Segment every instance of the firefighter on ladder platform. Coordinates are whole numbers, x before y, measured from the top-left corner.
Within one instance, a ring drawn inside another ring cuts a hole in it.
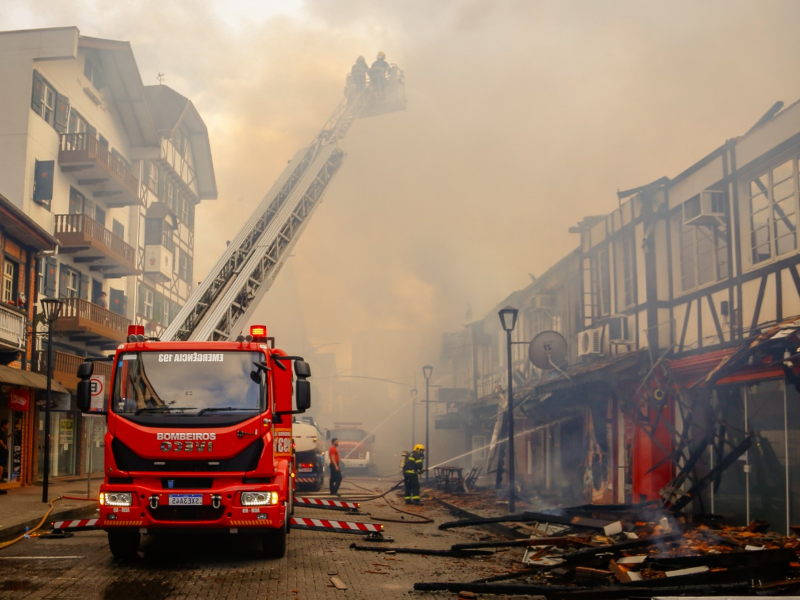
[[[425,470],[423,466],[425,449],[422,444],[416,444],[413,449],[412,453],[408,454],[405,460],[403,471],[405,490],[405,504],[412,504],[421,505],[420,496],[419,474]]]

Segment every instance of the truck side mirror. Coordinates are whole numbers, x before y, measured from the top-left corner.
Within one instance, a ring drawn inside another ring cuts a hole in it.
[[[299,360],[295,360],[294,365],[295,375],[299,378],[306,378],[311,376],[311,371],[309,363],[305,361],[297,359]]]
[[[296,383],[296,406],[298,411],[305,411],[311,407],[311,398],[310,383],[305,379],[298,379]]]
[[[331,434],[330,430],[326,430],[326,432],[325,436],[326,440],[330,440],[331,438]]]
[[[91,379],[93,372],[94,363],[89,361],[85,361],[78,366],[77,375],[80,380],[77,385],[77,393],[76,402],[79,409],[83,412],[89,412],[91,405],[91,396],[92,388]]]

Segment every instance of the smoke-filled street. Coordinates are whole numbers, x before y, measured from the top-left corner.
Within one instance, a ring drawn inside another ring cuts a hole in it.
[[[450,0],[208,0],[99,3],[95,0],[6,0],[0,3],[0,598],[281,598],[530,597],[559,600],[800,594],[800,93],[797,0]]]

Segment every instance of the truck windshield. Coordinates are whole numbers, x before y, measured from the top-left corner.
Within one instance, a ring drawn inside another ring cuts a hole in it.
[[[136,414],[146,413],[180,415],[216,414],[227,411],[261,411],[263,407],[263,372],[254,366],[253,362],[263,362],[263,355],[255,352],[156,352],[124,353],[118,357],[111,408],[115,413]]]
[[[336,438],[340,441],[353,441],[360,442],[365,440],[366,436],[365,432],[361,430],[355,430],[351,429],[349,430],[334,430],[331,436],[332,438]]]

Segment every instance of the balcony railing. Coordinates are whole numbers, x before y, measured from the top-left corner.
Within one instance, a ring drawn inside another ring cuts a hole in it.
[[[61,244],[61,253],[67,253],[74,252],[82,255],[91,263],[90,270],[102,272],[105,278],[133,275],[140,273],[136,267],[136,254],[134,248],[129,245],[98,222],[83,214],[60,214],[55,216],[55,236]]]
[[[107,341],[124,342],[127,336],[127,331],[130,321],[124,317],[80,298],[62,298],[63,306],[59,317],[54,324],[55,330],[71,332],[81,332],[85,335],[79,336],[88,344],[93,344],[103,346],[108,345]]]
[[[99,187],[92,193],[96,197],[105,197],[110,208],[142,203],[142,195],[138,179],[130,169],[127,163],[113,153],[92,134],[88,133],[61,134],[61,144],[59,154],[59,164],[63,172],[80,172],[85,185]]]
[[[54,350],[53,378],[69,390],[76,391],[79,379],[77,376],[77,371],[79,366],[85,359],[79,356]],[[107,390],[110,383],[111,377],[112,367],[110,363],[100,362],[94,362],[94,375],[101,375],[105,376]],[[38,353],[37,370],[42,373],[47,373],[47,350]]]
[[[0,304],[0,346],[16,349],[20,349],[24,347],[26,340],[26,320],[25,315],[14,309]]]

